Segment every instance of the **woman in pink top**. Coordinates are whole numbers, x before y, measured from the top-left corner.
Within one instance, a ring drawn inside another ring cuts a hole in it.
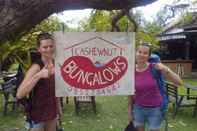
[[[28,95],[33,96],[31,97],[30,106],[28,112],[28,118],[27,122],[29,130],[32,131],[56,131],[56,121],[57,113],[61,113],[61,108],[59,100],[55,97],[55,92],[54,71],[54,59],[53,57],[55,49],[54,41],[51,35],[47,33],[42,33],[37,36],[38,51],[42,57],[36,60],[35,60],[27,72],[25,77],[23,81],[19,87],[17,91],[17,98],[20,99]]]
[[[182,85],[182,81],[179,76],[172,71],[168,67],[161,63],[152,64],[148,62],[151,53],[151,49],[149,45],[145,43],[144,43],[137,48],[136,53],[136,57],[135,78],[135,95],[133,96],[129,96],[128,107],[128,111],[129,121],[133,121],[135,126],[136,127],[138,131],[144,131],[144,126],[146,122],[148,125],[149,130],[154,131],[159,131],[161,125],[162,119],[163,121],[162,113],[160,109],[160,106],[162,101],[162,97],[156,80],[153,76],[151,72],[151,69],[154,65],[154,68],[160,72],[166,78],[174,83],[178,85]]]

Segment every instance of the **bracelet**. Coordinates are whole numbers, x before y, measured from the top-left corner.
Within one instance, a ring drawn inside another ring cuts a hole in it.
[[[167,67],[166,75],[167,74],[171,73],[170,72],[170,68]]]

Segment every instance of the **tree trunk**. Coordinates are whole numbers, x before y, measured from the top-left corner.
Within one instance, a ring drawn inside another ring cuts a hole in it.
[[[75,9],[83,9],[87,8],[102,9],[108,10],[117,9],[131,8],[148,4],[153,2],[157,0],[0,0],[0,44],[8,40],[13,40],[19,37],[41,22],[41,21],[49,16],[54,13],[60,12],[64,10]]]

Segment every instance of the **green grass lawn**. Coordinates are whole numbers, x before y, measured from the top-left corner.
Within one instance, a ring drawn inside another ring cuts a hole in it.
[[[196,85],[197,87],[197,80],[193,79],[184,79],[183,81],[188,83],[192,85]],[[182,86],[178,88],[179,94],[186,94],[187,90],[188,89],[183,86]],[[197,95],[197,89],[196,92],[194,89],[193,91],[192,89],[191,94],[196,95]]]
[[[69,97],[69,102],[68,104],[64,103],[64,109],[63,107],[64,112],[63,117],[63,123],[62,123],[65,130],[66,131],[123,131],[128,121],[127,120],[127,96],[107,96],[105,97],[96,97],[96,104],[97,112],[95,115],[94,113],[91,106],[89,105],[84,105],[83,104],[82,109],[78,115],[75,114],[73,97]],[[175,119],[172,119],[172,105],[169,105],[168,117],[169,121],[169,131],[197,131],[197,118],[193,118],[192,116],[193,108],[180,108],[179,112]],[[25,126],[25,118],[21,110],[17,108],[17,111],[9,111],[7,116],[3,116],[2,109],[2,103],[3,103],[2,99],[3,97],[1,93],[0,95],[0,131],[25,131],[24,124]],[[186,91],[184,87],[181,87],[179,90],[180,93],[185,93]],[[193,80],[186,80],[184,81],[189,82],[197,85],[197,82]],[[197,92],[192,92],[196,94]],[[163,131],[163,127],[162,130],[160,131]]]
[[[97,114],[94,114],[93,110],[92,110],[91,106],[84,105],[78,116],[76,115],[74,111],[74,107],[73,98],[71,97],[69,98],[69,102],[67,105],[65,102],[64,107],[63,124],[65,131],[123,131],[123,130],[127,123],[127,97],[125,96],[108,96],[104,97],[96,97]],[[196,125],[197,118],[192,118],[192,108],[187,109],[182,108],[175,119],[172,119],[171,109],[171,105],[168,113],[169,123],[169,131],[196,131],[197,129],[197,123]],[[25,131],[24,124],[24,117],[23,115],[19,109],[15,112],[9,111],[9,113],[7,116],[3,116],[2,113],[2,106],[1,104],[0,113],[0,131]]]

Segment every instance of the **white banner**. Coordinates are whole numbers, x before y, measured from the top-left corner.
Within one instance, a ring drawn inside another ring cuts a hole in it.
[[[134,63],[135,52],[134,33],[122,32],[65,32],[56,32],[54,35],[56,45],[55,68],[55,76],[56,92],[56,96],[60,97],[63,96],[94,96],[117,95],[130,95],[134,93],[134,69],[135,61]]]

